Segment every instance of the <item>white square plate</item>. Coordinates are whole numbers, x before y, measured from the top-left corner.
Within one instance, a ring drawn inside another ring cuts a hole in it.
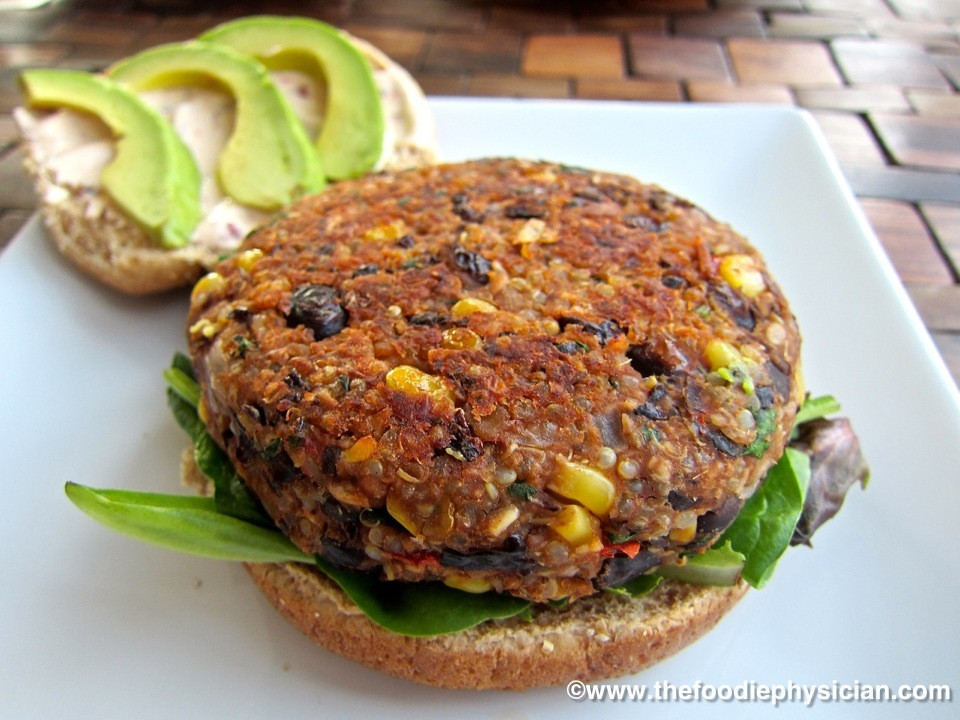
[[[434,99],[444,159],[514,154],[630,174],[687,197],[747,235],[763,251],[796,311],[804,334],[807,386],[815,393],[835,393],[858,431],[874,473],[868,491],[852,490],[842,513],[815,538],[815,549],[792,548],[768,588],[750,594],[705,639],[628,682],[690,684],[885,683],[892,686],[955,682],[960,676],[960,520],[960,402],[954,385],[808,117],[793,109],[465,99]],[[60,258],[34,220],[0,257],[0,462],[4,479],[0,541],[4,559],[0,589],[0,716],[23,718],[343,717],[572,718],[594,711],[608,718],[635,718],[650,710],[631,702],[607,702],[592,710],[567,698],[562,687],[517,694],[438,691],[389,678],[317,649],[282,620],[235,565],[175,555],[110,533],[73,508],[62,493],[67,479],[94,486],[178,491],[178,457],[186,439],[166,412],[161,372],[182,340],[187,292],[146,299],[125,298],[86,279]],[[929,717],[954,716],[952,704],[858,704],[817,701],[817,715],[887,717],[909,711]],[[673,702],[657,704],[657,717],[746,716],[769,709],[762,703],[715,702],[700,708]],[[796,701],[780,708],[780,715],[808,717],[809,710]]]

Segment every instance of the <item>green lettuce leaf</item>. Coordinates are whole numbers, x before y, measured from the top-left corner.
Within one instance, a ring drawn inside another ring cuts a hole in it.
[[[717,542],[721,545],[729,543],[732,549],[745,557],[742,576],[749,584],[758,589],[763,587],[771,577],[777,562],[788,546],[803,508],[804,500],[810,477],[810,459],[804,452],[788,447],[783,456],[771,469],[762,485],[747,501],[734,521]]]
[[[740,578],[747,560],[743,554],[732,549],[729,543],[718,543],[702,553],[688,557],[684,565],[666,565],[658,568],[657,573],[662,576],[700,585],[725,586],[734,585]]]
[[[840,403],[831,395],[825,395],[814,397],[808,396],[802,404],[795,418],[794,424],[794,428],[804,423],[821,418],[839,411],[841,407]]]

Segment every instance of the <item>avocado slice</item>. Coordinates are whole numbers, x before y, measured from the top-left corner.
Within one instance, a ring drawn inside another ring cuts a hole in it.
[[[369,61],[338,29],[319,21],[305,18],[262,15],[239,19],[219,25],[201,35],[201,40],[227,46],[258,59],[271,70],[299,70],[321,78],[327,89],[324,123],[316,142],[328,176],[334,180],[359,176],[372,169],[381,155],[384,135],[384,116],[381,98]]]
[[[184,247],[201,216],[200,199],[200,175],[190,152],[168,123],[159,114],[133,93],[107,78],[79,71],[52,69],[35,69],[22,72],[20,80],[29,108],[54,108],[65,107],[90,113],[100,118],[117,138],[115,158],[101,172],[101,183],[106,193],[155,240],[166,248]]]
[[[107,70],[107,76],[137,92],[177,86],[213,84],[226,89],[236,100],[236,116],[233,131],[219,159],[217,175],[223,191],[238,202],[259,209],[272,210],[288,204],[302,194],[319,190],[325,185],[325,178],[317,152],[289,105],[271,80],[262,64],[230,48],[197,41],[156,46],[118,62]]]

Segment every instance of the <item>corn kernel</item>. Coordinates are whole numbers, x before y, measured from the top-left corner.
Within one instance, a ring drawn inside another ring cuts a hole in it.
[[[205,400],[201,394],[197,407],[197,413],[200,420],[206,425],[210,419],[209,410]]]
[[[532,218],[527,221],[513,238],[512,243],[524,245],[531,243],[539,243],[548,244],[557,242],[559,239],[555,230],[547,227],[544,220],[537,218]]]
[[[201,293],[206,293],[217,292],[223,289],[226,283],[224,278],[218,272],[210,272],[199,279],[192,290],[192,298],[196,299]]]
[[[697,517],[695,513],[691,512],[685,512],[678,517],[673,527],[668,534],[671,541],[678,543],[688,543],[695,539],[697,526]]]
[[[572,547],[586,546],[591,547],[599,543],[599,520],[582,506],[570,504],[564,506],[551,521],[548,526]]]
[[[363,234],[366,240],[377,242],[388,242],[397,240],[405,235],[409,234],[409,230],[404,222],[400,219],[378,225],[368,230]]]
[[[218,320],[215,322],[206,318],[202,318],[189,327],[189,333],[192,335],[201,335],[207,339],[212,339],[222,328],[222,322]]]
[[[673,528],[668,535],[671,541],[679,543],[687,543],[693,540],[696,534],[696,525],[684,528]]]
[[[488,526],[488,531],[491,536],[495,537],[506,531],[509,526],[518,519],[520,512],[518,508],[514,506],[508,506],[495,513],[490,519]]]
[[[762,274],[751,257],[744,255],[730,255],[723,258],[720,263],[719,270],[720,274],[732,288],[739,290],[749,297],[755,297],[766,288],[765,282]]]
[[[457,320],[475,313],[488,313],[497,311],[497,307],[488,302],[474,298],[464,298],[455,303],[451,308],[451,316]]]
[[[442,582],[448,586],[465,592],[478,594],[490,591],[493,587],[488,581],[482,578],[471,577],[466,575],[452,575],[443,578]]]
[[[341,458],[346,462],[352,463],[364,461],[370,458],[375,452],[377,448],[377,441],[370,434],[359,439],[349,448],[341,454]]]
[[[441,345],[444,349],[460,350],[465,349],[472,350],[481,348],[483,344],[482,338],[475,332],[467,328],[452,328],[445,331],[442,336]]]
[[[543,327],[548,336],[554,336],[558,335],[560,331],[560,327],[558,322],[552,318],[543,321]]]
[[[726,368],[742,360],[741,354],[734,346],[726,342],[717,339],[709,341],[705,349],[705,355],[708,365],[712,371],[716,372],[722,368]]]
[[[244,271],[249,272],[253,266],[259,259],[263,257],[263,251],[257,248],[254,248],[240,253],[237,258],[237,265]]]
[[[561,460],[555,477],[547,484],[548,489],[568,499],[578,502],[598,516],[605,516],[611,508],[614,502],[616,489],[612,481],[602,473],[586,466]]]
[[[394,494],[391,493],[387,495],[386,506],[387,512],[403,527],[413,535],[419,535],[419,525],[414,522],[412,518],[408,516],[403,507],[399,502]]]
[[[387,387],[411,395],[428,395],[436,401],[445,400],[454,401],[453,393],[443,378],[425,373],[411,366],[401,365],[388,372],[385,379]]]

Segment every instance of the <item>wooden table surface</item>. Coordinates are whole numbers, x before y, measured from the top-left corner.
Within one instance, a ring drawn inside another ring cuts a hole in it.
[[[457,0],[334,0],[326,2],[193,2],[189,0],[149,0],[108,3],[62,0],[34,9],[0,10],[0,247],[10,240],[32,214],[37,200],[24,172],[11,112],[21,101],[15,77],[22,68],[42,66],[98,69],[118,58],[154,44],[187,39],[222,20],[252,13],[299,14],[326,20],[375,43],[411,71],[428,94],[619,99],[637,101],[784,103],[808,109],[818,121],[848,180],[956,380],[960,381],[960,0],[556,0],[552,2]]]

